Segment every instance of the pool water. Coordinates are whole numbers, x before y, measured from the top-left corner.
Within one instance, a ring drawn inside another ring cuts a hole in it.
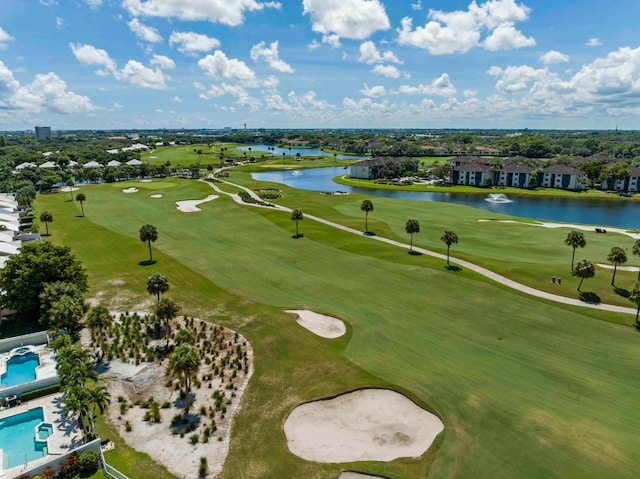
[[[16,354],[21,355],[26,353],[30,351],[30,348],[28,347],[22,347],[15,350],[15,352]]]
[[[26,412],[5,418],[0,420],[0,447],[3,451],[3,468],[6,469],[24,465],[25,461],[29,462],[43,457],[48,454],[46,442],[37,442],[35,436],[35,429],[44,419],[43,408],[36,408]]]
[[[49,438],[53,432],[53,428],[52,424],[44,423],[39,426],[38,427],[38,439],[42,441],[43,441]]]
[[[6,367],[6,371],[0,378],[0,388],[5,388],[30,382],[36,380],[36,369],[39,365],[39,356],[35,353],[28,353],[23,355],[11,357],[7,362]]]

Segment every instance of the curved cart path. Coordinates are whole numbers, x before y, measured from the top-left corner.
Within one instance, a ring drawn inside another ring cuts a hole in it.
[[[636,309],[633,308],[601,303],[597,304],[584,302],[580,300],[550,293],[530,287],[507,278],[488,269],[467,261],[450,256],[449,261],[455,264],[466,268],[501,284],[529,295],[543,299],[569,305],[627,314],[636,314]],[[304,217],[358,236],[363,236],[363,232],[313,215],[305,214]],[[410,248],[410,244],[379,236],[366,236],[366,238],[406,249]],[[447,256],[430,250],[414,246],[413,250],[422,254],[431,256],[446,261]],[[225,180],[216,179],[216,181],[244,190],[257,200],[262,201],[258,195],[248,188]],[[230,196],[238,203],[246,205],[237,194],[225,193],[212,182],[204,181],[218,192]],[[281,205],[265,206],[248,204],[252,206],[275,209],[290,213],[293,209]]]

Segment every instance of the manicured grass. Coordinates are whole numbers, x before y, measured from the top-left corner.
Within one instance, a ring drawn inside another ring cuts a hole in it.
[[[338,470],[350,468],[395,477],[529,478],[533,477],[634,478],[640,467],[638,456],[640,416],[637,409],[640,339],[631,328],[594,319],[592,312],[553,305],[505,290],[467,271],[446,271],[442,261],[423,256],[410,256],[403,250],[336,230],[308,220],[301,223],[302,240],[290,239],[295,227],[287,213],[236,205],[225,197],[203,205],[200,213],[184,214],[175,210],[174,200],[203,197],[212,192],[206,184],[172,179],[176,187],[164,189],[162,200],[150,199],[142,183],[140,193],[126,195],[107,184],[87,187],[87,218],[76,218],[76,207],[62,195],[40,197],[35,209],[50,209],[56,218],[57,229],[51,240],[71,245],[88,267],[93,293],[134,305],[145,298],[145,278],[157,271],[169,276],[172,288],[168,294],[184,304],[185,313],[219,321],[244,333],[255,348],[256,370],[235,425],[230,454],[221,477],[336,477]],[[434,450],[421,459],[339,465],[308,463],[287,452],[281,425],[294,404],[363,385],[393,385],[440,414],[446,429]],[[423,246],[438,242],[441,226],[427,211],[432,205],[376,201],[370,221],[372,231],[406,240],[403,228],[408,214],[418,216],[425,231],[414,238]],[[519,252],[491,245],[497,235],[489,227],[518,225],[491,224],[473,234],[479,224],[469,208],[446,204],[438,215],[455,223],[461,241],[452,254],[463,253],[464,240],[470,244],[468,254],[499,265],[499,251],[513,261]],[[356,227],[363,224],[359,197],[337,197],[284,189],[283,203]],[[309,309],[341,317],[349,326],[349,336],[331,342],[300,329],[283,308]],[[146,258],[146,247],[137,237],[139,227],[146,222],[158,226],[159,238],[154,247],[155,265],[139,266]],[[549,231],[520,225],[508,240],[520,244]],[[552,262],[567,268],[571,250],[561,240]],[[531,268],[542,252],[535,250],[521,263]],[[544,237],[541,241],[549,248],[557,239]],[[480,234],[476,253],[471,245]],[[598,239],[586,239],[598,249]]]
[[[414,218],[420,221],[421,233],[414,235],[414,245],[446,253],[446,246],[439,240],[445,230],[452,230],[459,235],[459,243],[451,247],[451,255],[476,263],[524,284],[553,293],[576,298],[579,279],[571,276],[571,248],[564,243],[570,228],[551,229],[527,225],[531,221],[488,212],[465,206],[446,203],[377,198],[372,198],[374,210],[369,216],[369,230],[408,243],[409,237],[404,230],[407,219]],[[304,212],[321,216],[357,229],[364,229],[364,213],[359,209],[364,195],[332,196],[310,191],[297,190],[280,184],[256,182],[244,173],[238,172],[233,175],[233,181],[253,188],[262,185],[277,186],[284,193],[276,202],[295,208],[301,208]],[[583,282],[582,291],[597,293],[602,302],[634,307],[626,296],[637,277],[637,273],[618,270],[616,276],[616,288],[611,286],[612,270],[597,267],[596,276]],[[627,236],[610,232],[605,235],[585,231],[587,246],[576,251],[576,261],[585,258],[597,263],[609,264],[606,258],[613,245],[626,249],[628,258],[626,265],[639,266],[640,258],[630,253],[635,240]],[[563,285],[552,284],[552,276],[563,278]],[[488,219],[515,221],[519,224],[494,221],[481,222]],[[631,324],[633,317],[624,317],[626,324]]]
[[[212,143],[211,147],[207,144],[180,145],[161,147],[141,153],[141,160],[150,164],[160,164],[169,161],[172,166],[181,165],[189,165],[198,162],[202,164],[218,164],[220,161],[219,155],[223,147],[228,149],[225,153],[232,153],[237,144],[233,143]],[[202,154],[198,155],[195,150],[201,150]],[[233,156],[242,156],[242,154]]]

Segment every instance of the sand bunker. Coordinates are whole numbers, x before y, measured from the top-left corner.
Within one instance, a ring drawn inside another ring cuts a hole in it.
[[[140,182],[148,183],[153,181],[150,179],[141,179]]]
[[[161,198],[164,196],[161,194],[153,194],[149,196],[152,198]]]
[[[338,479],[382,479],[381,476],[377,476],[361,473],[350,471],[346,471],[339,474]]]
[[[418,457],[425,453],[444,427],[439,418],[421,408],[405,396],[394,391],[383,389],[363,389],[341,395],[333,399],[316,401],[296,407],[285,421],[284,429],[290,451],[303,459],[324,463],[362,461],[389,461],[402,457]]]
[[[621,271],[638,272],[639,268],[638,267],[630,266],[618,266],[616,270]],[[614,270],[615,269],[614,265],[605,264],[601,263],[596,263],[597,266],[604,269]]]
[[[321,337],[331,339],[343,336],[346,332],[345,324],[339,319],[319,314],[312,311],[304,310],[286,310],[287,313],[295,314],[298,316],[297,323],[308,330]]]
[[[194,200],[176,201],[177,209],[183,212],[194,212],[201,211],[201,209],[197,207],[200,204],[217,199],[220,196],[216,195],[210,195],[205,198],[200,200]]]
[[[61,187],[59,191],[64,192],[71,192],[76,191],[80,188],[70,186]]]
[[[132,187],[121,190],[124,193],[135,193],[139,191],[138,188]]]

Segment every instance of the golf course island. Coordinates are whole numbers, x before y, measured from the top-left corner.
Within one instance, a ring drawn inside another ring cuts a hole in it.
[[[32,208],[49,229],[42,242],[69,247],[86,272],[91,307],[81,322],[83,344],[94,351],[94,366],[111,392],[111,406],[95,413],[95,428],[103,444],[106,463],[129,477],[249,479],[280,478],[432,478],[505,479],[538,477],[637,478],[640,418],[636,398],[640,396],[640,340],[634,326],[637,305],[634,301],[640,254],[635,230],[604,225],[550,224],[451,203],[418,201],[361,194],[336,195],[255,179],[255,172],[294,169],[297,179],[313,177],[306,168],[349,165],[347,159],[265,158],[234,152],[235,144],[215,143],[199,146],[160,146],[141,159],[166,169],[142,179],[75,184],[81,193],[60,191],[37,195]],[[103,307],[111,319],[100,334],[97,309]],[[166,171],[168,160],[180,173]]]

